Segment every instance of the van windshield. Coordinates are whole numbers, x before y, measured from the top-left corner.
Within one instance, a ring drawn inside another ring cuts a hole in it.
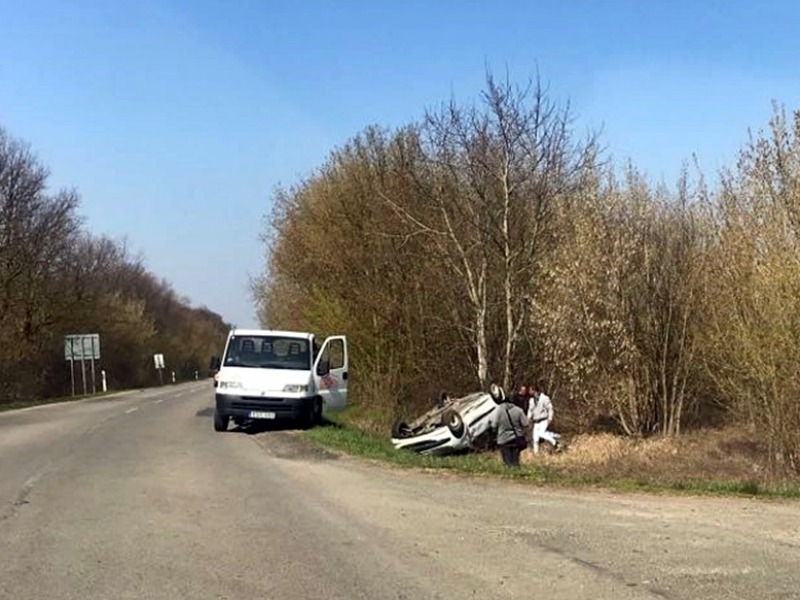
[[[230,367],[263,368],[280,369],[307,370],[311,369],[311,359],[308,340],[297,338],[274,336],[245,335],[231,337],[224,357],[223,366]]]

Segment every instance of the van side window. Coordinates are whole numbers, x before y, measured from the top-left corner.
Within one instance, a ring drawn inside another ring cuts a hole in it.
[[[339,369],[344,367],[344,345],[343,341],[338,339],[330,342],[329,347],[329,351],[330,369]]]

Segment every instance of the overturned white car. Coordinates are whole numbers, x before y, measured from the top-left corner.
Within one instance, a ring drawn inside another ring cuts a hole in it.
[[[395,448],[411,450],[422,454],[443,455],[466,451],[486,443],[491,429],[491,416],[505,397],[502,388],[493,384],[488,392],[477,392],[460,398],[444,401],[443,405],[429,411],[410,423],[399,421],[392,427],[392,441]]]

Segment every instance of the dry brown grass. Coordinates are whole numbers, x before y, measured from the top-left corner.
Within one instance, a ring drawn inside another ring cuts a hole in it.
[[[669,483],[704,480],[773,483],[767,472],[767,455],[765,447],[754,433],[738,428],[724,428],[692,432],[677,438],[659,437],[634,439],[608,434],[583,434],[564,439],[567,448],[562,453],[550,453],[548,445],[544,445],[545,450],[536,455],[526,449],[521,458],[522,464],[540,464],[563,472],[612,478],[638,478]]]

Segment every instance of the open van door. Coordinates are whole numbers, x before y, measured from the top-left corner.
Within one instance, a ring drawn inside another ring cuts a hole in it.
[[[314,377],[317,390],[323,401],[323,406],[330,410],[341,410],[346,407],[347,401],[348,379],[348,361],[347,342],[345,336],[333,336],[326,339],[317,355],[314,365]]]

